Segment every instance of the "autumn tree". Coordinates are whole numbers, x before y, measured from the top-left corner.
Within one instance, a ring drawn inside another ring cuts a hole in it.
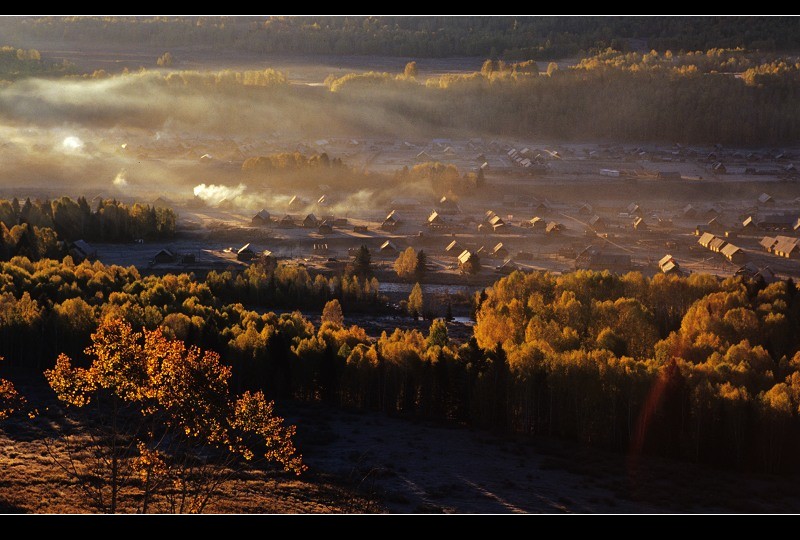
[[[160,56],[157,60],[157,65],[160,67],[171,67],[173,63],[173,57],[170,52],[166,52]]]
[[[362,244],[356,253],[353,263],[353,270],[354,274],[360,277],[368,277],[372,275],[371,253],[367,246]]]
[[[424,305],[423,291],[419,283],[416,283],[412,289],[407,302],[407,308],[410,315],[414,318],[416,318],[423,313]]]
[[[414,270],[415,276],[418,280],[422,280],[427,270],[427,255],[424,250],[420,250],[416,255],[415,267]]]
[[[410,79],[416,78],[418,72],[417,69],[417,65],[415,61],[411,61],[406,64],[404,71],[404,77]]]
[[[417,268],[417,254],[413,247],[408,247],[407,249],[400,253],[394,264],[394,269],[400,279],[409,279],[415,276]]]
[[[92,345],[85,350],[89,368],[76,367],[69,357],[60,354],[53,369],[44,372],[58,399],[77,410],[93,406],[94,414],[86,425],[94,433],[89,444],[84,440],[77,443],[80,447],[90,445],[93,458],[75,461],[73,453],[66,459],[51,451],[54,462],[77,481],[91,502],[100,510],[112,513],[130,509],[133,503],[139,512],[160,511],[199,513],[204,511],[219,485],[230,478],[246,461],[260,460],[279,463],[285,470],[300,474],[305,468],[293,444],[294,426],[285,426],[261,392],[232,397],[229,386],[231,369],[223,365],[218,354],[185,345],[182,341],[166,339],[160,329],[134,333],[131,325],[118,319],[109,319],[92,336]],[[75,452],[75,440],[66,443]]]
[[[342,327],[344,323],[343,312],[340,303],[336,298],[327,302],[324,307],[321,318],[321,323],[323,324],[327,323]]]
[[[11,382],[4,379],[0,379],[0,421],[4,420],[20,408],[24,403],[24,398],[22,398]],[[0,361],[3,361],[2,357],[0,357]]]
[[[449,340],[446,322],[442,319],[437,319],[432,322],[429,330],[429,334],[426,342],[429,347],[435,346],[444,347],[449,344]]]

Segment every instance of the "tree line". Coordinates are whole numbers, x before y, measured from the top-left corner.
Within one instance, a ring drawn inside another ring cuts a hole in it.
[[[374,281],[313,278],[302,267],[285,268],[268,279],[262,268],[234,276],[213,273],[204,281],[187,274],[141,277],[136,270],[95,263],[45,260],[34,263],[17,258],[0,266],[0,352],[16,369],[48,369],[59,352],[77,356],[103,321],[123,320],[135,329],[160,330],[166,337],[219,352],[232,369],[231,387],[235,392],[262,391],[267,398],[314,400],[417,418],[425,418],[526,435],[553,435],[611,449],[656,454],[738,469],[773,471],[797,470],[794,454],[800,447],[800,296],[791,280],[767,284],[738,277],[722,280],[706,275],[645,277],[636,272],[617,277],[607,272],[581,271],[558,276],[542,272],[510,274],[476,297],[474,336],[463,344],[450,340],[445,320],[434,321],[427,332],[389,328],[374,340],[361,327],[345,323],[360,301],[375,297]],[[286,299],[311,297],[324,314],[318,327],[298,312],[278,314],[258,308],[276,301],[280,293]],[[265,295],[274,279],[273,297]],[[248,297],[250,310],[240,303]]]
[[[763,63],[749,59],[735,60],[743,53],[728,51],[688,55],[625,53],[611,50],[585,59],[572,68],[561,69],[554,63],[543,73],[518,68],[514,63],[486,62],[480,71],[464,74],[447,74],[429,78],[422,84],[411,84],[402,76],[391,78],[369,73],[346,75],[328,83],[339,102],[355,107],[372,107],[387,111],[403,111],[404,118],[415,118],[420,129],[445,129],[466,133],[491,133],[524,136],[535,133],[566,140],[599,140],[745,144],[786,144],[800,139],[800,118],[795,107],[800,91],[798,64],[790,58],[776,58]]]
[[[534,59],[564,57],[611,46],[622,49],[633,48],[642,43],[649,49],[695,50],[719,47],[744,47],[763,50],[796,51],[800,46],[800,23],[792,17],[480,17],[406,17],[402,16],[294,17],[31,17],[0,21],[4,36],[13,43],[25,40],[60,41],[67,43],[104,43],[146,45],[163,48],[203,46],[212,50],[239,50],[252,52],[324,55],[372,55],[414,57],[480,56]]]
[[[16,256],[23,256],[31,260],[62,257],[69,251],[67,243],[78,240],[113,242],[147,239],[151,240],[168,238],[174,235],[176,220],[175,212],[168,208],[135,203],[130,206],[115,200],[98,200],[93,211],[84,196],[74,200],[68,197],[62,197],[52,201],[27,199],[22,203],[16,198],[9,200],[0,200],[0,260],[7,260]]]

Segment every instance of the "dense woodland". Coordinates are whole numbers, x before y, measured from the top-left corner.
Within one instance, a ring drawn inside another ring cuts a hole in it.
[[[415,330],[396,329],[371,340],[360,327],[346,325],[348,309],[377,296],[376,281],[313,278],[301,267],[281,265],[271,272],[257,266],[241,274],[212,274],[204,281],[190,275],[140,276],[136,270],[88,262],[15,259],[1,266],[0,343],[5,369],[37,372],[50,367],[60,351],[77,357],[101,321],[126,320],[136,329],[162,329],[165,336],[219,352],[232,369],[231,386],[237,391],[264,391],[267,397],[310,400],[529,435],[554,435],[612,449],[662,455],[739,469],[770,471],[797,470],[793,457],[800,443],[800,333],[800,297],[792,281],[769,284],[730,278],[723,281],[708,275],[644,277],[635,272],[618,277],[605,272],[579,272],[558,276],[545,273],[513,273],[477,297],[474,337],[462,345],[449,340],[445,321],[435,320],[427,335]],[[262,308],[280,303],[279,299],[313,298],[318,307],[327,302],[318,328],[298,312],[277,315]],[[237,303],[248,297],[250,308]]]
[[[175,231],[176,217],[173,210],[163,207],[144,205],[137,203],[129,206],[115,200],[98,200],[93,211],[84,196],[72,201],[69,197],[62,197],[52,201],[27,199],[21,203],[18,199],[0,200],[0,260],[7,260],[16,256],[23,256],[31,260],[62,255],[68,251],[68,242],[79,240],[115,242],[139,239],[162,239],[171,237]]]
[[[759,144],[785,144],[800,139],[800,110],[797,105],[800,92],[800,65],[794,58],[773,58],[766,62],[738,51],[720,50],[680,55],[652,53],[625,53],[608,49],[565,70],[551,63],[545,71],[531,70],[527,64],[486,61],[480,72],[427,78],[423,85],[411,84],[407,76],[384,73],[353,74],[329,80],[328,86],[345,104],[377,107],[389,114],[400,110],[406,118],[416,118],[430,126],[471,133],[513,133],[520,136],[534,134],[569,140],[672,141],[702,143]]]
[[[800,22],[792,17],[417,17],[349,17],[45,17],[7,18],[0,23],[5,39],[18,43],[111,43],[115,46],[198,47],[213,50],[237,50],[268,54],[279,53],[298,55],[370,55],[420,57],[470,56],[547,59],[564,57],[611,46],[621,49],[642,45],[648,49],[679,51],[742,46],[753,49],[787,51],[800,49]]]
[[[266,127],[309,136],[346,136],[356,133],[405,139],[431,137],[433,133],[484,136],[550,137],[565,140],[643,141],[741,145],[790,144],[800,139],[800,64],[797,57],[759,54],[742,50],[714,49],[703,52],[626,53],[607,49],[565,68],[552,63],[486,61],[480,71],[419,78],[413,66],[402,73],[366,72],[328,78],[322,88],[289,84],[284,74],[272,70],[235,72],[147,71],[114,75],[99,72],[61,82],[32,79],[15,82],[0,91],[2,118],[10,122],[43,121],[47,122],[78,121],[90,127],[108,127],[133,118],[138,127],[160,129],[166,124],[218,133],[261,134]],[[249,178],[282,170],[289,181],[302,179],[305,170],[313,166],[331,186],[349,178],[368,184],[365,173],[338,166],[335,156],[300,159],[291,154],[248,159],[244,168]],[[76,96],[64,102],[53,97],[50,84],[66,84]],[[129,98],[131,94],[153,95],[146,105]]]

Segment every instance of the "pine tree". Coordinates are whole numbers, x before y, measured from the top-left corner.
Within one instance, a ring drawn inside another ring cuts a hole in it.
[[[371,258],[371,254],[366,245],[362,245],[357,252],[354,259],[354,273],[360,277],[368,277],[372,275]]]

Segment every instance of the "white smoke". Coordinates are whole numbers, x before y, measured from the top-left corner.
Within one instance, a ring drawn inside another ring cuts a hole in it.
[[[67,152],[75,152],[73,153],[81,152],[84,148],[84,143],[79,137],[75,136],[68,136],[63,139],[61,145],[63,150]]]
[[[128,182],[126,176],[127,172],[124,168],[118,172],[113,181],[113,185],[118,188],[122,189],[128,187]]]
[[[207,185],[205,183],[197,185],[193,189],[193,194],[203,200],[208,204],[214,206],[219,205],[223,200],[227,200],[231,201],[236,198],[241,196],[244,192],[246,188],[244,184],[240,184],[234,188],[226,186],[211,184]]]

